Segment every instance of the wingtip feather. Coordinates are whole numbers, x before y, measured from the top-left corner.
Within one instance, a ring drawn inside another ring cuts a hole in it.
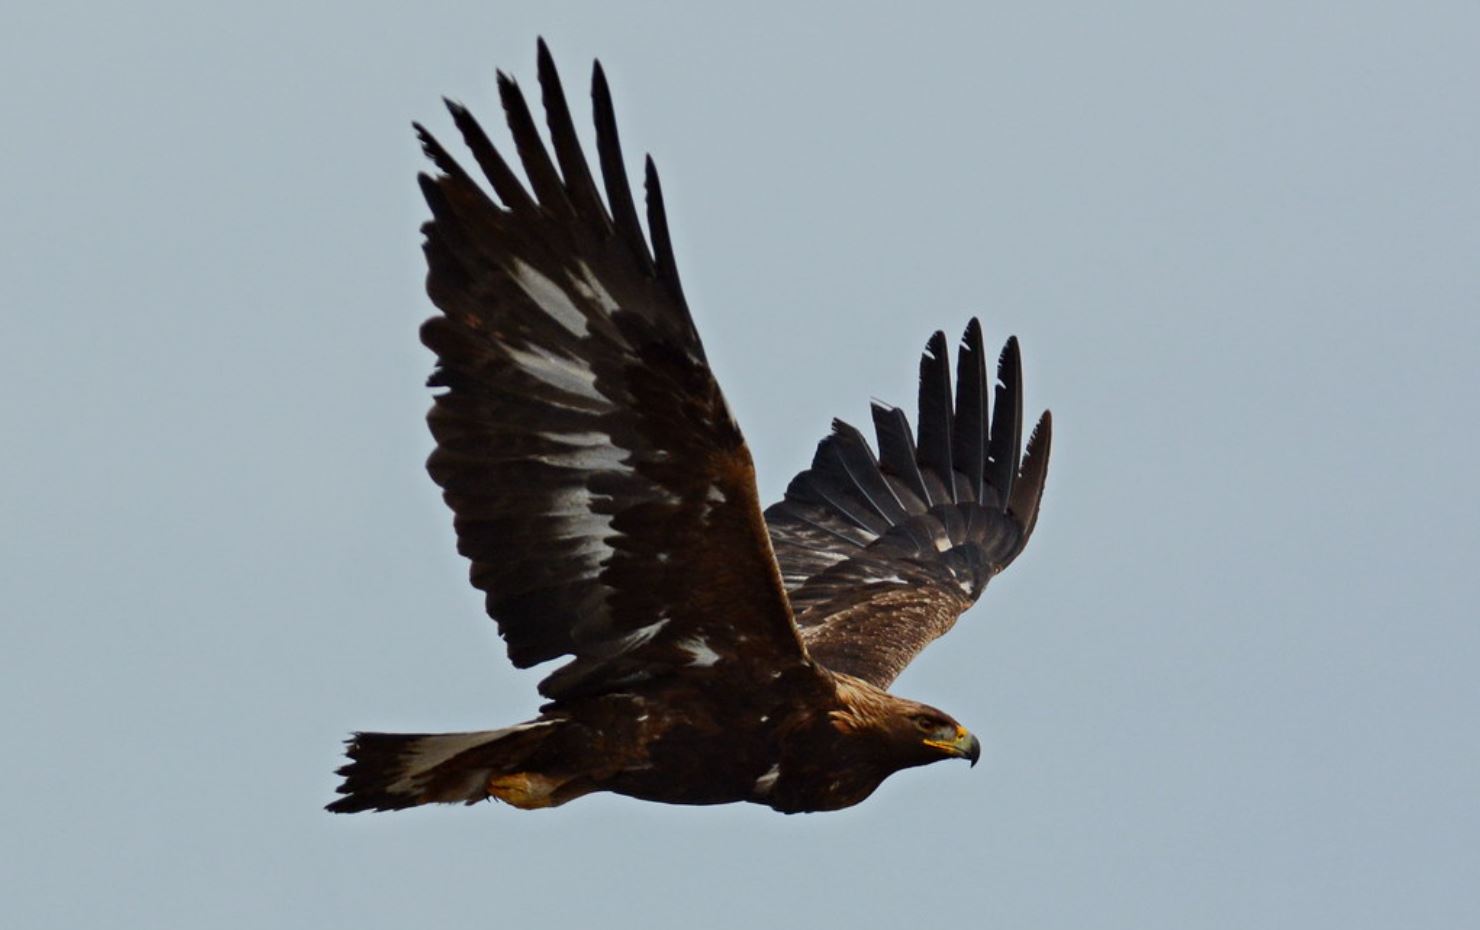
[[[968,324],[958,347],[957,364],[956,400],[953,427],[953,464],[960,476],[964,478],[972,500],[981,501],[983,497],[989,429],[989,399],[981,325],[975,317]]]
[[[684,304],[682,288],[673,251],[661,183],[652,154],[646,154],[644,160],[645,188],[647,197],[648,221],[657,274],[680,304]]]
[[[1016,336],[1009,336],[998,358],[997,379],[992,410],[988,451],[988,482],[998,495],[999,506],[1005,508],[1012,493],[1012,487],[1017,475],[1022,447],[1022,372],[1020,348]]]
[[[1008,510],[1023,528],[1021,545],[1025,545],[1035,527],[1044,490],[1052,443],[1052,411],[1045,410],[1032,431],[1028,440],[1022,466],[1008,501]]]
[[[654,263],[647,239],[640,223],[623,156],[610,88],[602,64],[597,60],[593,65],[591,90],[598,156],[601,166],[603,183],[614,226],[641,269],[648,274],[654,273]]]
[[[952,446],[952,388],[947,340],[943,332],[938,330],[931,336],[921,357],[920,366],[917,454],[922,470],[931,474],[940,482],[939,494],[932,492],[932,503],[956,501]]]

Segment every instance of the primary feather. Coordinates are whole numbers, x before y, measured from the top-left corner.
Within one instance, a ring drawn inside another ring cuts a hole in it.
[[[1051,417],[1043,413],[1021,462],[1021,368],[1016,340],[1009,338],[999,361],[995,400],[989,411],[980,325],[973,318],[962,337],[953,410],[945,336],[939,331],[930,338],[920,363],[918,442],[901,410],[876,402],[872,412],[881,453],[877,459],[860,432],[840,420],[819,444],[811,466],[793,479],[783,500],[766,509],[765,517],[793,609],[811,656],[826,665],[886,688],[920,650],[945,632],[980,595],[990,578],[1007,567],[1025,547],[1036,521],[1051,440]]]

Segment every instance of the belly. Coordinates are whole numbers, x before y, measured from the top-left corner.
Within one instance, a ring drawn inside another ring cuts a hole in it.
[[[644,763],[615,773],[606,786],[607,790],[645,800],[677,804],[704,805],[753,800],[755,784],[774,763],[776,753],[774,743],[765,733],[677,726],[650,741]]]

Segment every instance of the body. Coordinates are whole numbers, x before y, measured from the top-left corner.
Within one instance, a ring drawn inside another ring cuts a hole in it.
[[[947,758],[978,759],[979,741],[936,708],[892,696],[860,679],[824,671],[822,676],[752,691],[753,701],[714,700],[710,689],[684,681],[548,704],[536,720],[498,731],[443,735],[358,734],[350,749],[356,761],[342,770],[351,795],[331,806],[331,810],[397,809],[428,803],[497,799],[525,809],[551,808],[592,792],[605,791],[662,803],[703,805],[750,801],[787,813],[837,810],[864,801],[894,771]],[[356,791],[360,783],[391,786],[387,792]]]

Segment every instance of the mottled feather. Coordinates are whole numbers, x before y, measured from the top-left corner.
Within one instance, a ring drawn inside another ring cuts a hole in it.
[[[1045,412],[1021,465],[1017,456],[1021,428],[1021,367],[1015,338],[1003,350],[994,405],[988,409],[980,323],[973,319],[962,338],[953,411],[944,337],[939,332],[930,338],[920,364],[920,431],[917,445],[902,411],[875,402],[873,417],[882,454],[876,459],[859,432],[841,421],[819,445],[811,467],[792,479],[783,501],[768,507],[765,516],[794,611],[811,656],[826,666],[886,688],[919,651],[949,630],[995,575],[1020,554],[1034,527],[1046,473],[1051,423]]]
[[[500,74],[499,90],[523,170],[535,191],[532,203],[473,116],[455,105],[452,116],[501,203],[484,193],[425,129],[421,139],[441,173],[422,182],[434,218],[425,226],[429,292],[442,313],[423,326],[423,340],[438,356],[431,384],[443,388],[428,418],[437,446],[427,465],[455,516],[458,544],[517,665],[526,666],[567,654],[575,659],[546,678],[540,690],[562,700],[664,675],[741,676],[806,664],[758,506],[750,454],[708,367],[679,286],[655,173],[649,164],[649,216],[658,258],[656,266],[642,260],[648,249],[627,211],[625,175],[610,113],[599,105],[598,140],[608,193],[615,191],[621,222],[613,223],[586,167],[553,63],[541,43],[539,76],[556,158],[552,161],[516,82]],[[694,643],[721,659],[706,665],[693,662]]]

